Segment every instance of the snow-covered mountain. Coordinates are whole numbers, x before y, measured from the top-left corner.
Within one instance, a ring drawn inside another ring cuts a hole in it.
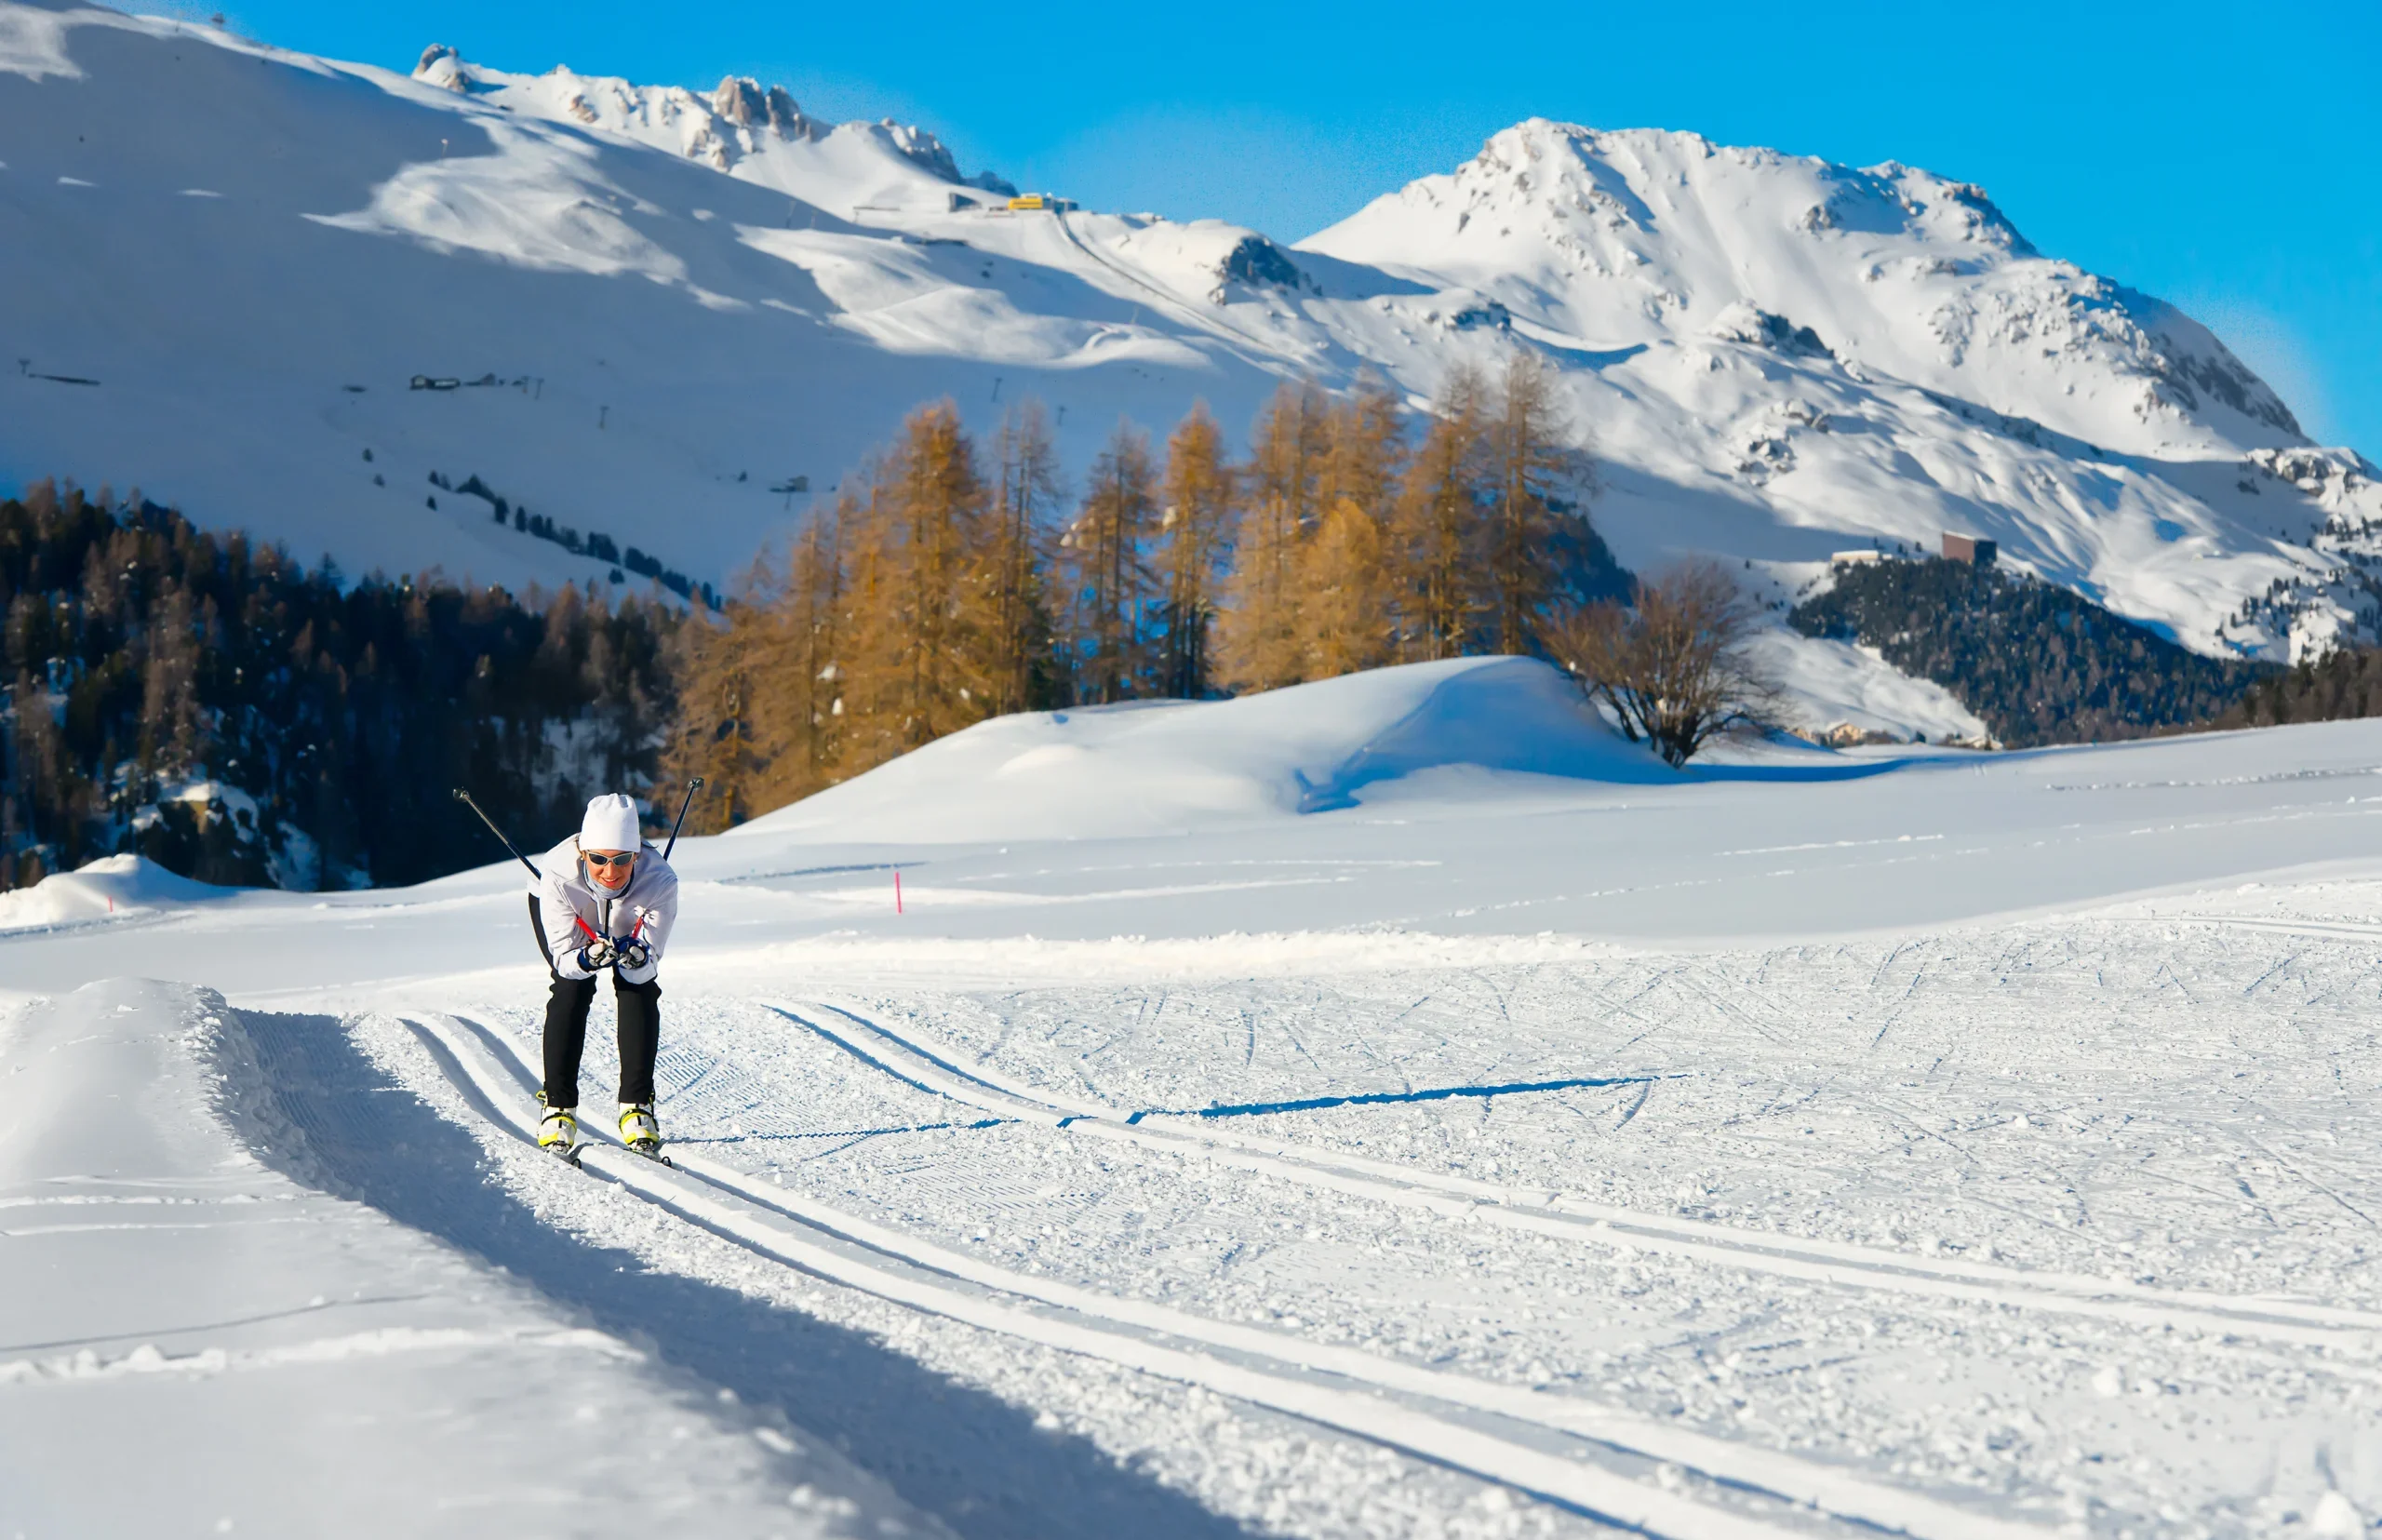
[[[718,584],[922,401],[948,395],[980,425],[1028,393],[1058,411],[1064,453],[1080,466],[1121,414],[1161,428],[1198,397],[1240,422],[1282,379],[1385,373],[1421,403],[1452,363],[1530,346],[1553,361],[1604,472],[1597,519],[1623,562],[1642,569],[1686,551],[1741,557],[1788,589],[1820,574],[1830,551],[1879,542],[1933,548],[1945,529],[1997,538],[2008,560],[2204,650],[2290,657],[2377,627],[2377,589],[2362,575],[2382,504],[2371,464],[2306,440],[2286,404],[2203,328],[2166,304],[2036,251],[1978,188],[1894,165],[1861,170],[1655,130],[1607,133],[1533,119],[1496,135],[1471,163],[1405,188],[1294,247],[1222,221],[1009,208],[1007,182],[963,172],[934,137],[893,123],[823,125],[781,89],[730,78],[708,95],[570,74],[507,74],[433,47],[412,75],[280,51],[191,23],[0,0],[0,478],[100,477],[357,569],[444,569],[496,582],[608,576],[632,544],[641,563]]]

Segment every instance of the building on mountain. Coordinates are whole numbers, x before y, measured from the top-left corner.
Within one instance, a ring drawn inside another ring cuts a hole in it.
[[[1947,531],[1942,535],[1942,555],[1945,559],[1978,567],[1995,566],[1998,556],[1998,542],[1994,540]]]

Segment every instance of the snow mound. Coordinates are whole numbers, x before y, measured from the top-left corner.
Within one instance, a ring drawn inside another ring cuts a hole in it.
[[[1344,809],[1382,798],[1460,795],[1465,801],[1530,793],[1541,777],[1623,783],[1670,783],[1679,775],[1608,727],[1559,672],[1537,660],[1490,657],[1404,665],[1216,703],[1144,703],[996,718],[939,741],[855,780],[744,825],[738,834],[808,834],[845,840],[963,841],[1124,837],[1181,832]]]
[[[120,854],[93,861],[74,872],[52,875],[32,888],[0,893],[0,931],[34,929],[146,912],[217,899],[235,891],[178,876],[140,855]]]

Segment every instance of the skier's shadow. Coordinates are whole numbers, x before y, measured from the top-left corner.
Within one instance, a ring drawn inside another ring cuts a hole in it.
[[[334,1017],[242,1012],[274,1111],[305,1132],[305,1152],[292,1158],[266,1130],[249,1141],[262,1159],[307,1185],[322,1185],[499,1265],[606,1332],[649,1345],[664,1361],[834,1444],[846,1457],[968,1540],[1099,1540],[1128,1533],[1139,1540],[1225,1540],[1250,1532],[1108,1456],[1085,1438],[1037,1428],[1031,1413],[942,1375],[856,1332],[709,1283],[648,1269],[633,1253],[583,1243],[542,1223],[488,1177],[484,1154],[467,1132],[394,1083],[357,1051]]]

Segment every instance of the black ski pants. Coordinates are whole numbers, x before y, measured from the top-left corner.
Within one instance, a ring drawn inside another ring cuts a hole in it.
[[[596,978],[569,979],[553,973],[543,1037],[544,1089],[548,1107],[575,1108],[579,1102],[579,1075],[589,1015],[596,988]],[[658,1051],[660,987],[658,978],[640,984],[625,982],[613,973],[621,1076],[618,1101],[646,1105],[654,1103],[653,1074]],[[537,896],[529,897],[530,916],[542,955],[553,966]]]

